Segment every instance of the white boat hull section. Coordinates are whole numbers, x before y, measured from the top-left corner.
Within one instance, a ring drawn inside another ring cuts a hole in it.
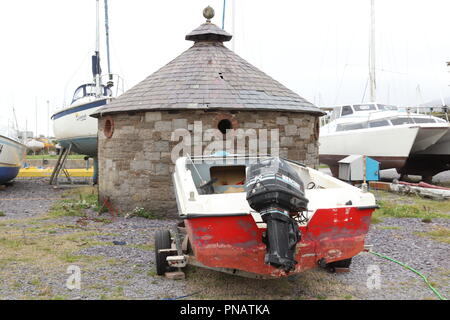
[[[181,157],[176,162],[173,176],[174,186],[180,216],[208,214],[226,215],[231,213],[240,214],[252,214],[256,221],[262,221],[258,213],[251,209],[246,199],[246,192],[211,194],[199,194],[195,185],[192,175],[197,173],[187,169],[187,157]],[[313,182],[315,188],[305,190],[305,196],[309,200],[307,217],[310,219],[317,209],[348,207],[349,200],[354,207],[375,206],[375,197],[370,193],[365,193],[357,188],[321,172],[316,170],[291,163],[289,163],[293,169],[297,171],[305,186]]]
[[[321,133],[319,140],[319,155],[336,155],[340,156],[347,155],[365,155],[371,157],[408,157],[413,146],[419,131],[419,127],[400,126],[385,127],[365,129],[337,132],[331,134]]]
[[[68,114],[54,120],[54,131],[56,139],[63,140],[77,138],[97,136],[98,126],[98,122],[96,118],[91,117],[89,116],[101,107],[95,107],[93,108]]]
[[[55,136],[61,146],[66,148],[72,143],[72,151],[76,152],[80,154],[85,154],[91,156],[96,156],[97,152],[97,143],[98,121],[97,119],[89,116],[110,101],[104,98],[100,100],[88,102],[71,107],[60,111],[52,116]]]
[[[449,156],[450,156],[450,127],[443,136],[434,144],[422,151],[418,152],[418,154],[440,155]]]
[[[10,181],[16,177],[23,162],[25,158],[26,154],[26,146],[16,141],[0,135],[0,181],[1,183]]]
[[[438,124],[434,125],[430,124],[425,125],[427,126],[421,126],[413,145],[411,152],[414,153],[422,151],[432,146],[440,140],[449,130],[447,126],[443,127],[442,124]]]

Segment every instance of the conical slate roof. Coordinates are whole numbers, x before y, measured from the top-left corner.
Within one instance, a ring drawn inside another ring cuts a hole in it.
[[[93,116],[105,115],[114,113],[159,110],[203,109],[210,110],[266,110],[298,112],[323,115],[323,111],[256,68],[224,46],[223,42],[231,40],[232,36],[212,23],[208,21],[187,35],[186,40],[195,41],[194,45],[179,56],[116,99],[111,103],[99,109]]]

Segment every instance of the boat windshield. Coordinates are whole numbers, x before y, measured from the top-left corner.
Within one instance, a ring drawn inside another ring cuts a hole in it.
[[[395,118],[391,119],[391,123],[394,125],[412,124],[414,123],[412,119],[408,117],[397,117],[399,118]]]
[[[354,105],[353,108],[356,111],[371,111],[376,110],[376,108],[374,104],[361,104],[357,105]]]
[[[416,117],[412,118],[416,124],[425,123],[435,123],[436,121],[434,119],[430,118],[422,118]]]
[[[388,120],[382,119],[381,120],[377,120],[369,121],[368,126],[371,128],[377,127],[390,126],[390,124]]]
[[[96,94],[96,88],[95,84],[84,84],[77,88],[74,94],[72,101],[72,103],[82,98],[89,96],[95,96]],[[112,92],[111,92],[110,88],[106,87],[107,86],[102,85],[102,95],[106,97],[108,97],[112,96]]]
[[[377,104],[378,110],[391,110],[395,111],[399,109],[395,106],[389,105],[380,104]]]
[[[352,110],[351,106],[343,106],[342,109],[341,117],[342,116],[353,114],[353,108]]]
[[[346,131],[362,129],[366,128],[367,123],[365,122],[361,122],[359,123],[352,123],[342,124],[338,124],[336,128],[336,131]]]

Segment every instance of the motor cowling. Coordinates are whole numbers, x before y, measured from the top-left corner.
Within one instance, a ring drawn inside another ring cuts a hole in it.
[[[267,248],[265,258],[265,263],[288,272],[294,269],[297,262],[294,258],[296,245],[300,241],[301,237],[297,222],[293,217],[307,208],[308,200],[305,196],[303,183],[296,171],[285,161],[277,157],[262,160],[248,167],[245,189],[247,194],[247,200],[251,208],[259,212],[263,221],[266,223],[267,227],[263,240]]]

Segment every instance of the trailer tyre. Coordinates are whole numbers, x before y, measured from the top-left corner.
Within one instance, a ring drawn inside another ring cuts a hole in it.
[[[330,263],[327,264],[327,268],[331,271],[334,272],[335,268],[349,268],[351,264],[352,260],[352,258],[347,259],[338,261],[337,261]]]
[[[156,271],[158,275],[164,275],[168,270],[169,272],[169,267],[166,259],[169,254],[165,252],[159,252],[160,249],[171,249],[171,238],[169,230],[158,230],[155,235],[155,251],[156,267]]]

